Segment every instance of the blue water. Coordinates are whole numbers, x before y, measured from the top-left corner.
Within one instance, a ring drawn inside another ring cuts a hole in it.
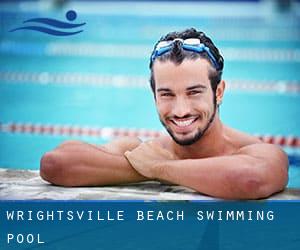
[[[260,17],[245,18],[229,17],[225,18],[211,17],[200,17],[132,15],[124,13],[119,15],[101,14],[81,14],[79,22],[83,21],[87,23],[82,34],[68,38],[54,37],[40,33],[21,31],[9,34],[8,30],[20,26],[25,19],[40,16],[51,16],[58,19],[63,17],[64,10],[19,12],[12,7],[9,11],[0,10],[1,23],[0,30],[0,123],[13,122],[43,124],[73,124],[87,126],[162,129],[156,114],[152,95],[148,85],[148,59],[152,46],[160,36],[169,31],[193,26],[204,31],[211,36],[221,50],[236,49],[289,50],[299,55],[292,59],[275,58],[266,60],[262,57],[258,60],[233,58],[230,54],[225,60],[224,79],[228,81],[255,81],[263,84],[268,81],[281,82],[290,81],[300,85],[300,26],[299,17],[285,21]],[[300,93],[259,92],[242,90],[227,90],[220,112],[221,117],[225,124],[252,134],[289,135],[300,136]],[[17,134],[0,132],[0,166],[9,168],[38,169],[41,155],[71,137],[43,135]],[[70,82],[66,84],[40,84],[36,81],[4,79],[2,75],[7,72],[39,74],[45,72],[49,74],[65,73],[90,74],[130,77],[145,77],[144,87],[127,87],[80,85]],[[110,45],[115,47],[106,56],[103,51],[98,55],[54,54],[51,46],[64,46],[95,46]],[[290,177],[289,187],[300,187],[300,167],[292,160],[289,173]],[[104,138],[80,137],[73,138],[92,143],[105,143]],[[128,50],[129,56],[124,56],[124,50]],[[294,150],[293,155],[300,153]]]

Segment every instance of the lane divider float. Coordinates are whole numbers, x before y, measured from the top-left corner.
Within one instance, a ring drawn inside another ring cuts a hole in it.
[[[156,138],[165,134],[163,131],[144,129],[117,128],[107,127],[92,127],[88,126],[68,125],[58,125],[60,124],[52,125],[43,124],[23,123],[0,123],[0,132],[9,133],[22,133],[36,135],[66,136],[79,136],[94,137],[106,139],[118,137],[131,136],[139,137],[144,138]],[[255,134],[256,137],[267,143],[275,144],[288,147],[295,148],[300,148],[300,137],[295,136],[267,135],[263,135]]]
[[[121,88],[128,87],[150,88],[148,77],[142,76],[116,75],[108,75],[88,73],[83,73],[65,72],[67,73],[35,72],[5,71],[7,72],[0,72],[0,83],[8,82],[11,83],[20,83],[24,84],[29,83],[44,85],[53,84],[62,84],[68,86],[80,85],[95,86],[109,86]],[[269,93],[272,92],[279,93],[300,94],[300,81],[264,81],[250,80],[226,79],[227,83],[227,87],[229,90],[251,92],[265,92]]]

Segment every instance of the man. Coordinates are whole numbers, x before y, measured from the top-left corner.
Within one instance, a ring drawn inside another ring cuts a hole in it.
[[[254,199],[263,198],[281,190],[286,186],[288,177],[288,162],[286,154],[277,146],[265,143],[254,137],[235,130],[224,125],[220,120],[218,110],[223,98],[225,83],[221,78],[223,67],[223,59],[218,50],[210,39],[205,34],[194,29],[189,29],[182,32],[173,32],[168,34],[157,43],[151,56],[150,68],[151,72],[151,85],[159,118],[170,135],[142,143],[138,138],[121,138],[102,146],[96,146],[76,141],[65,142],[53,151],[45,154],[41,160],[41,177],[53,184],[67,186],[97,186],[155,180],[182,185],[212,196],[230,199]]]

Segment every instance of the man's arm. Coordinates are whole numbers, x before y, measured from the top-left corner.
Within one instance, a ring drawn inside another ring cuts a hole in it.
[[[101,146],[97,146],[77,141],[67,141],[51,152],[48,152],[42,157],[40,165],[40,174],[43,179],[57,185],[68,186],[87,186],[108,185],[142,181],[147,180],[147,178],[139,174],[130,164],[123,155],[126,150],[132,150],[142,142],[137,138],[132,138],[128,137],[115,140],[108,144]]]
[[[254,144],[243,148],[234,155],[197,159],[177,160],[156,160],[158,155],[163,155],[165,150],[154,144],[144,143],[131,152],[126,152],[125,155],[135,169],[148,178],[154,178],[167,181],[184,186],[189,187],[195,190],[212,196],[230,199],[254,199],[263,198],[281,190],[286,186],[288,178],[288,162],[286,154],[278,147],[270,144]]]

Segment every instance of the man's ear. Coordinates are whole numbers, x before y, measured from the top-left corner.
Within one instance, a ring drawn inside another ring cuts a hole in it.
[[[217,105],[220,105],[222,102],[223,97],[225,89],[225,81],[223,80],[221,80],[217,87],[216,91],[216,95]]]

